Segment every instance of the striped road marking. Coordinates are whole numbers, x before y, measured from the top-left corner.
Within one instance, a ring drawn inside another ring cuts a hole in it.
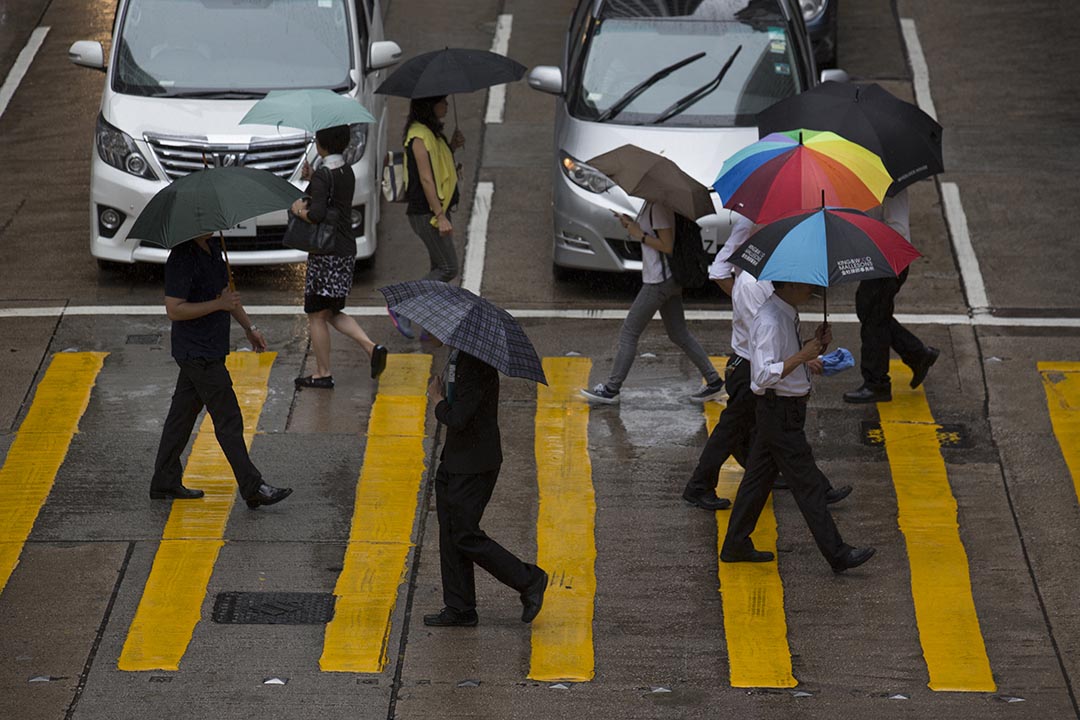
[[[593,618],[596,587],[595,503],[588,443],[589,406],[579,394],[579,389],[587,386],[592,363],[586,357],[550,357],[542,360],[549,386],[538,385],[535,431],[535,452],[539,498],[537,526],[537,564],[549,573],[550,583],[545,595],[543,610],[532,624],[530,680],[588,682],[594,675]]]
[[[730,682],[733,687],[762,687],[793,688],[798,682],[793,675],[791,654],[788,642],[783,588],[778,562],[762,563],[726,563],[718,561],[720,586],[730,670]],[[770,496],[757,524],[752,539],[756,548],[776,553],[777,524]],[[743,472],[741,466],[730,457],[721,470],[716,495],[734,500]],[[722,403],[706,402],[704,408],[708,432],[712,432],[724,407]],[[730,518],[730,510],[716,512],[718,553],[723,545]],[[724,375],[726,357],[712,357],[712,363]]]
[[[238,490],[234,475],[217,442],[211,418],[207,414],[196,437],[184,473],[184,484],[205,491],[205,498],[194,501],[174,501],[141,599],[118,662],[118,668],[124,671],[177,670],[199,620],[209,581],[220,549],[224,544],[224,530]],[[244,420],[245,440],[250,447],[267,394],[267,383],[276,352],[252,353],[230,353],[227,363]]]
[[[14,570],[40,510],[51,490],[57,473],[66,455],[81,418],[89,403],[90,395],[107,353],[82,352],[54,354],[47,371],[37,387],[33,402],[14,439],[0,473],[0,594]]]
[[[335,588],[336,601],[334,617],[326,627],[320,669],[330,672],[380,673],[387,665],[391,620],[400,586],[404,583],[418,499],[425,468],[424,438],[427,407],[426,391],[432,362],[430,355],[392,354],[380,379],[378,395],[370,413],[364,459],[356,491],[353,520],[342,569]]]
[[[892,401],[877,405],[898,503],[898,524],[905,537],[911,572],[911,586],[920,638],[929,673],[929,687],[936,691],[992,692],[996,689],[979,624],[972,595],[967,555],[959,536],[957,506],[949,484],[945,463],[941,453],[936,424],[922,388],[910,390],[911,371],[901,361],[893,359],[890,369],[893,378]]]
[[[1038,366],[1047,398],[1052,425],[1067,466],[1071,475],[1078,500],[1080,500],[1080,362],[1039,362]]]

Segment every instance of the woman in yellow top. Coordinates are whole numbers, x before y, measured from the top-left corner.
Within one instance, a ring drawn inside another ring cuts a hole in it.
[[[427,248],[430,260],[430,270],[423,278],[448,282],[458,277],[459,271],[450,212],[456,207],[459,198],[457,170],[452,152],[464,145],[464,137],[458,129],[448,142],[443,131],[443,121],[448,109],[446,96],[412,99],[403,137],[406,159],[405,184],[406,214],[411,227]],[[396,316],[391,310],[390,316],[396,328],[407,338],[413,338],[414,334],[408,319]]]

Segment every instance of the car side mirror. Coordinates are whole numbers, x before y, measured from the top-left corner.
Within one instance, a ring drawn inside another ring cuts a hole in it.
[[[563,95],[563,77],[561,69],[556,66],[537,66],[530,71],[527,76],[527,81],[530,87],[540,91],[556,95]]]
[[[372,43],[369,50],[369,54],[367,70],[369,72],[387,67],[396,64],[399,60],[402,54],[402,50],[396,42],[390,41],[381,41]]]
[[[846,83],[850,81],[848,73],[841,69],[828,69],[820,71],[820,79],[822,83],[831,81],[835,82]]]
[[[106,70],[104,52],[101,42],[82,40],[72,44],[68,52],[68,57],[70,61],[77,65],[94,69],[104,72]]]

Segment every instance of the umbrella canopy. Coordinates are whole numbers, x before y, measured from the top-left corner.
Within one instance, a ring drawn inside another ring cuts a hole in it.
[[[801,211],[825,206],[846,207],[867,210],[880,204],[892,180],[878,156],[866,149],[831,132],[797,130],[771,134],[738,152],[725,162],[713,186],[724,202],[724,207],[735,210],[757,223],[765,223]]]
[[[136,220],[128,235],[169,249],[195,237],[234,227],[245,220],[267,213],[287,208],[302,195],[301,191],[287,181],[268,171],[241,167],[222,167],[198,171],[176,180],[155,194]]]
[[[411,98],[437,97],[479,90],[493,86],[520,80],[526,70],[525,66],[502,55],[488,51],[472,49],[447,48],[414,57],[400,64],[388,78],[377,88],[376,93]]]
[[[240,120],[240,124],[260,124],[298,128],[313,133],[326,128],[361,123],[373,123],[377,121],[372,114],[354,99],[326,89],[307,89],[303,90],[272,91],[253,105],[246,115]]]
[[[757,230],[730,258],[731,263],[749,272],[759,280],[774,280],[804,283],[826,287],[840,283],[896,276],[921,255],[910,243],[888,226],[857,210],[842,208],[824,208],[814,212],[797,214],[771,223]]]
[[[830,81],[776,103],[757,115],[760,137],[795,127],[832,131],[880,156],[888,172],[895,180],[888,192],[889,196],[917,181],[944,171],[942,148],[942,128],[934,119],[913,104],[901,100],[875,83],[865,86]]]
[[[627,144],[589,160],[586,163],[606,175],[630,195],[663,205],[692,220],[715,212],[708,188],[683,171],[670,159],[633,145]]]
[[[532,344],[516,319],[503,309],[467,290],[433,280],[417,280],[391,285],[379,289],[391,310],[419,325],[446,345],[461,350],[492,366],[507,376],[524,378],[547,384],[542,365]]]

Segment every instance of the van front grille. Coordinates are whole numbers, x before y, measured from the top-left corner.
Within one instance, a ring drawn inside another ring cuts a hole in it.
[[[214,144],[190,138],[173,138],[161,136],[147,135],[146,140],[160,165],[171,181],[207,167],[225,167],[240,166],[271,171],[283,179],[289,179],[304,160],[309,141],[306,136],[302,135],[245,144]]]

